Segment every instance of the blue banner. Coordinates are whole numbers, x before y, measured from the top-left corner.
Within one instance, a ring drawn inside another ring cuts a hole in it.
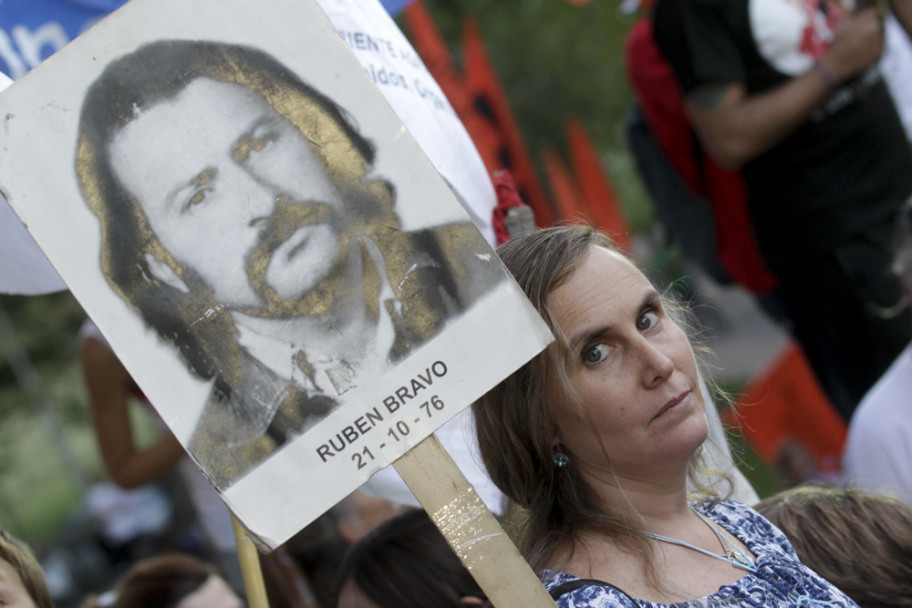
[[[0,71],[16,80],[72,40],[109,12],[124,4],[126,0],[0,0]],[[382,0],[382,4],[391,15],[395,15],[413,0]]]
[[[126,0],[1,0],[0,5],[0,70],[15,80],[65,45],[106,14],[122,5]]]
[[[393,16],[397,15],[403,8],[415,0],[382,0],[382,4],[389,14]]]

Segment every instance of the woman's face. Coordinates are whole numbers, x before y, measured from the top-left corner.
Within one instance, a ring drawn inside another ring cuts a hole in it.
[[[651,478],[663,472],[678,473],[707,435],[707,426],[695,359],[687,338],[662,307],[659,294],[644,275],[619,254],[594,246],[566,282],[549,294],[548,304],[570,347],[564,352],[568,378],[580,398],[582,407],[575,405],[555,379],[549,379],[548,394],[551,417],[557,429],[556,442],[560,442],[571,458],[571,464],[585,475],[608,480],[608,462],[620,477]],[[605,445],[607,460],[599,444]]]

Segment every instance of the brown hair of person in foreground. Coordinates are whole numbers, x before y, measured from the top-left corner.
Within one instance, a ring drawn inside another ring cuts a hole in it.
[[[781,492],[758,503],[754,508],[782,530],[792,543],[801,561],[838,587],[864,608],[912,607],[912,506],[892,497],[878,495],[853,488],[838,488],[816,485],[797,487]]]
[[[95,603],[88,606],[109,606],[113,608],[241,608],[245,605],[219,574],[214,566],[191,555],[176,553],[170,553],[143,559],[132,566],[116,585],[113,601],[103,604]]]

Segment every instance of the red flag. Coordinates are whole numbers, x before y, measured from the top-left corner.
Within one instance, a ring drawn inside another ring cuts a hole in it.
[[[726,424],[738,427],[747,441],[765,461],[774,465],[785,447],[791,444],[801,445],[813,456],[820,470],[832,472],[838,468],[847,433],[846,425],[820,387],[797,343],[790,343],[780,356],[761,374],[753,380],[738,402],[737,413],[728,412],[724,419]]]
[[[501,142],[498,152],[498,166],[490,170],[509,169],[524,201],[534,209],[537,225],[542,226],[553,224],[554,218],[530,155],[527,150],[505,95],[488,57],[477,24],[470,19],[465,25],[464,33],[465,63],[465,80],[475,113],[488,121],[500,136]]]
[[[551,187],[559,218],[564,220],[590,222],[588,211],[581,194],[569,172],[558,154],[553,149],[544,149],[541,153],[542,162]]]
[[[568,147],[578,185],[592,222],[612,237],[620,249],[631,253],[630,231],[620,206],[611,180],[583,127],[579,121],[573,120],[567,126]]]

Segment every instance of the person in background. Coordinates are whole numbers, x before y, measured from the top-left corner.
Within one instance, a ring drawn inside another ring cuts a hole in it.
[[[219,566],[227,580],[237,589],[243,588],[236,552],[236,542],[229,511],[178,441],[154,412],[153,408],[92,320],[87,320],[80,329],[79,340],[80,359],[91,409],[91,417],[103,463],[112,481],[123,489],[133,489],[168,478],[169,494],[173,501],[182,502],[178,494],[187,496],[205,538],[206,551]],[[140,445],[130,412],[130,403],[136,403],[157,421],[161,432],[158,439],[148,445]]]
[[[849,426],[842,464],[843,479],[861,488],[882,493],[890,493],[912,506],[912,402],[912,345],[908,345],[880,379],[866,394],[853,416]],[[908,296],[912,295],[912,198],[902,208],[898,222],[893,270],[900,279]]]
[[[821,486],[801,486],[784,491],[758,502],[755,508],[780,529],[789,539],[803,563],[837,586],[863,608],[896,608],[912,606],[912,506],[894,498],[872,494],[858,489]]]
[[[424,510],[411,509],[387,521],[365,537],[353,547],[343,563],[339,573],[339,594],[337,608],[465,608],[490,606],[481,589],[447,543]]]
[[[912,149],[877,63],[884,44],[885,3],[799,0],[736,1],[656,0],[653,18],[655,42],[671,65],[683,93],[685,108],[704,148],[724,168],[741,171],[747,184],[750,215],[763,260],[778,280],[786,300],[791,329],[828,396],[847,423],[866,391],[878,380],[912,338],[912,316],[897,279],[889,271],[894,220],[901,203],[912,193]],[[912,26],[912,1],[896,0],[891,3],[901,24]],[[839,302],[839,306],[821,306],[821,302]]]
[[[337,578],[343,559],[354,544],[377,527],[402,511],[403,505],[356,490],[288,540],[282,547],[301,571],[310,603],[318,608],[332,608],[336,606]]]
[[[215,567],[191,555],[178,553],[170,553],[140,560],[125,573],[114,590],[84,604],[84,608],[243,608],[245,604],[218,573]]]
[[[563,226],[531,233],[502,245],[497,253],[556,336],[555,342],[473,405],[482,457],[490,476],[522,514],[514,522],[520,550],[562,608],[662,605],[700,606],[719,601],[731,606],[754,606],[759,596],[767,608],[819,605],[848,608],[857,604],[802,563],[783,534],[748,505],[721,497],[698,476],[708,427],[696,358],[683,324],[683,309],[658,291],[644,275],[606,236],[586,226]]]
[[[912,83],[907,76],[912,68],[912,41],[908,32],[904,29],[895,16],[891,13],[886,16],[884,24],[885,28],[884,33],[885,37],[884,50],[880,63],[880,67],[893,98],[908,138],[912,141]]]
[[[136,433],[133,429],[130,417],[129,404],[133,399],[152,413],[152,406],[113,351],[105,338],[91,320],[86,320],[79,331],[79,349],[81,365],[91,407],[92,422],[95,429],[103,462],[110,477],[117,485],[125,489],[136,488],[163,476],[174,468],[186,454],[177,439],[170,433],[163,433],[160,439],[148,448],[142,449],[136,443]]]
[[[3,529],[0,529],[0,606],[12,608],[53,608],[53,602],[42,570],[31,550],[26,544]]]
[[[80,355],[92,413],[92,420],[103,461],[113,481],[122,488],[141,488],[149,484],[163,481],[172,503],[177,503],[179,526],[182,531],[195,531],[197,523],[202,535],[203,546],[185,537],[171,549],[193,553],[214,563],[221,575],[238,594],[245,588],[237,555],[236,542],[230,513],[206,478],[157,416],[143,394],[98,329],[91,321],[86,321],[80,331]],[[267,591],[273,608],[300,605],[300,585],[303,575],[286,553],[284,547],[260,558]],[[160,424],[159,438],[146,446],[139,443],[130,410],[131,401],[146,410]],[[148,555],[128,556],[128,560]]]
[[[385,522],[401,513],[405,507],[401,504],[356,490],[332,508],[337,522],[336,526],[338,535],[348,546],[353,546],[365,536]]]

